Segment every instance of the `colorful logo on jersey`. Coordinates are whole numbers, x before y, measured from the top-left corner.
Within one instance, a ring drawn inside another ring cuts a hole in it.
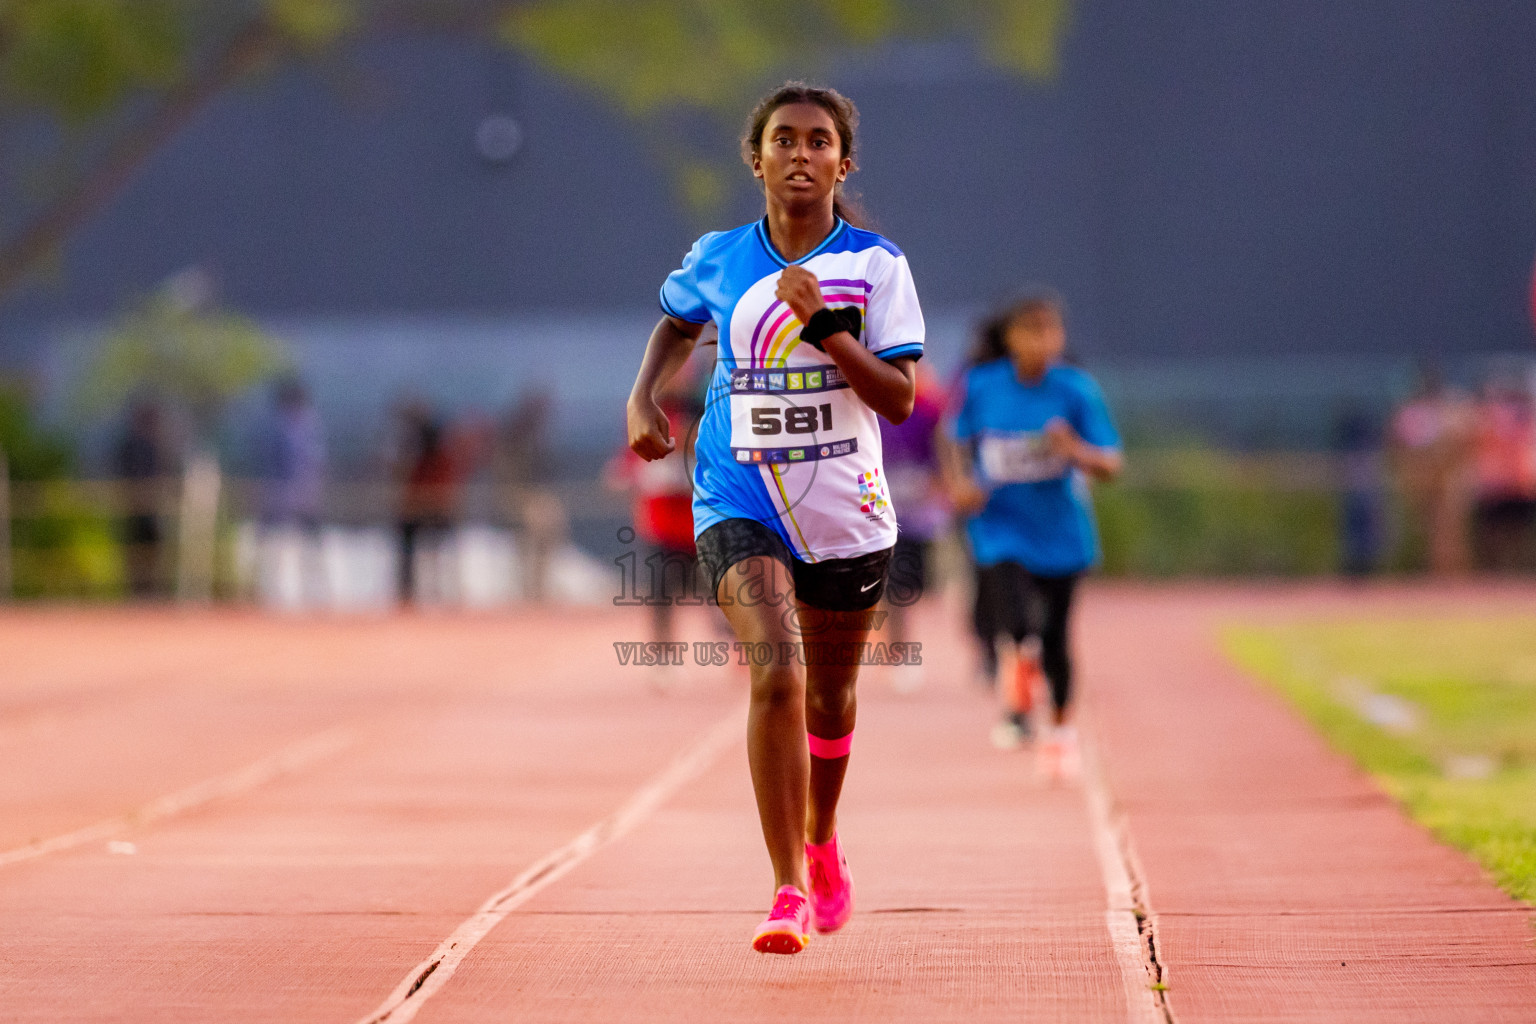
[[[831,451],[830,447],[826,446],[820,447],[820,454],[822,457],[826,457],[830,455]]]
[[[751,452],[746,449],[737,449],[736,454],[737,461],[742,462],[751,462]]]
[[[750,386],[752,374],[749,370],[735,370],[732,374],[732,386],[734,390],[748,390]]]
[[[753,390],[768,390],[768,374],[755,371],[752,375],[752,386]]]
[[[812,371],[805,374],[806,387],[811,388],[818,388],[822,386],[823,375],[821,371]]]
[[[883,482],[880,477],[879,470],[876,469],[858,474],[860,510],[866,514],[879,517],[884,514],[890,507]]]
[[[788,451],[787,455],[788,461],[800,461],[805,459],[805,449],[793,449]]]
[[[777,373],[768,375],[768,382],[770,389],[777,390],[783,390],[785,387],[785,374],[781,373]]]
[[[799,390],[804,388],[804,377],[803,373],[789,373],[787,376],[787,387],[791,390]]]
[[[763,461],[763,454],[762,450],[753,450],[751,453],[751,458],[753,462],[759,462]]]

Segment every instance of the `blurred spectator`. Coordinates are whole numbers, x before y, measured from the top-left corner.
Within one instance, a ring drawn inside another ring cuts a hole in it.
[[[569,533],[569,520],[561,498],[548,485],[551,461],[548,442],[548,431],[553,409],[552,395],[545,389],[535,389],[519,400],[505,415],[498,434],[495,453],[496,475],[502,486],[505,504],[512,519],[520,525],[519,542],[522,554],[525,597],[540,602],[546,597],[554,553],[566,543]]]
[[[1342,522],[1342,569],[1345,574],[1355,577],[1367,576],[1379,567],[1383,547],[1382,484],[1382,460],[1380,430],[1375,418],[1363,408],[1350,408],[1339,417],[1335,431],[1335,449],[1339,458]]]
[[[625,445],[607,464],[604,482],[612,489],[629,491],[632,496],[632,512],[635,534],[647,548],[636,562],[635,592],[652,610],[652,641],[673,642],[673,604],[703,604],[707,588],[699,584],[692,514],[693,486],[689,473],[687,450],[704,407],[686,367],[673,378],[659,400],[677,449],[665,458],[653,461],[643,460]],[[655,674],[656,685],[662,689],[669,683],[673,666],[661,665]]]
[[[113,470],[123,486],[124,516],[120,527],[125,551],[129,592],[135,599],[162,596],[164,578],[164,537],[161,510],[165,481],[173,468],[163,410],[153,401],[144,398],[131,407],[124,432],[113,451]]]
[[[448,597],[448,572],[446,562],[450,541],[462,513],[465,487],[486,445],[485,431],[473,424],[450,425],[422,403],[410,402],[400,409],[400,441],[396,453],[396,474],[401,486],[398,521],[399,537],[399,592],[401,601],[419,603]]]
[[[264,431],[261,458],[261,519],[268,526],[297,527],[312,533],[318,529],[322,517],[327,456],[322,422],[302,382],[292,376],[281,379],[274,388],[272,415]]]
[[[1475,488],[1474,539],[1479,569],[1507,572],[1529,567],[1532,525],[1536,520],[1536,420],[1530,395],[1515,381],[1496,378],[1488,380],[1476,409],[1475,432]]]
[[[289,608],[301,608],[326,599],[319,534],[323,513],[327,460],[323,423],[301,379],[292,375],[281,378],[273,387],[271,411],[261,430],[258,455],[260,483],[260,531],[258,557],[258,580],[264,603]]]
[[[886,596],[892,643],[910,642],[909,609],[921,599],[932,582],[933,546],[949,525],[950,513],[941,475],[936,437],[945,409],[945,390],[925,364],[916,364],[916,395],[912,414],[899,426],[880,419],[883,464],[898,525],[898,534],[892,558]],[[896,667],[895,685],[898,690],[912,691],[924,681],[922,664],[906,664]]]
[[[1434,366],[1423,369],[1415,394],[1394,413],[1390,440],[1393,464],[1404,505],[1407,540],[1413,553],[1424,552],[1430,572],[1436,575],[1456,575],[1469,569],[1468,523],[1470,508],[1469,476],[1474,420],[1471,405],[1463,395],[1447,386]]]

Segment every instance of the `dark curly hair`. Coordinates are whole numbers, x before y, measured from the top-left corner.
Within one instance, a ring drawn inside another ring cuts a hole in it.
[[[746,130],[741,142],[743,160],[750,165],[753,158],[761,154],[762,139],[770,118],[775,111],[786,105],[805,103],[817,105],[826,111],[832,119],[841,144],[842,156],[852,161],[850,170],[856,170],[855,135],[859,120],[858,109],[852,101],[832,88],[815,87],[800,81],[790,81],[760,100],[749,115]],[[855,226],[863,226],[867,219],[858,204],[846,193],[842,183],[838,183],[834,192],[834,213]]]

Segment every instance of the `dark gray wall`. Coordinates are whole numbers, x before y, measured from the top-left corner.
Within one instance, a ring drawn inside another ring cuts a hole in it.
[[[864,112],[862,191],[880,226],[910,253],[923,299],[932,309],[977,307],[1026,279],[1052,281],[1070,297],[1075,341],[1088,356],[1359,351],[1447,352],[1522,348],[1533,340],[1526,296],[1536,238],[1536,5],[1526,0],[1362,0],[1240,4],[1203,0],[1134,4],[1079,0],[1058,81],[1035,85],[986,68],[958,44],[903,48],[846,62],[829,77],[857,98]],[[602,103],[488,47],[446,39],[361,48],[327,67],[286,72],[225,97],[146,169],[122,200],[72,240],[58,277],[6,304],[0,326],[12,340],[53,317],[102,315],[188,263],[210,265],[231,304],[261,314],[650,309],[657,284],[701,227],[677,206],[662,164],[670,149],[731,158],[733,125],[657,134],[625,121]],[[524,122],[528,142],[509,167],[489,167],[474,154],[471,138],[481,114],[508,108]],[[743,170],[729,221],[752,216],[754,198]]]

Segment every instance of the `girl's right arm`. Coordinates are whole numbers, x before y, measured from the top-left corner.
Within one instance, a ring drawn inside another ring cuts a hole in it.
[[[965,448],[942,428],[935,437],[940,458],[940,476],[945,490],[955,511],[966,516],[979,512],[987,500],[986,492],[976,481],[969,455]]]
[[[671,436],[666,416],[654,396],[687,360],[705,325],[663,316],[650,337],[641,367],[627,404],[627,430],[629,447],[646,462],[662,458],[674,451],[675,443]]]

